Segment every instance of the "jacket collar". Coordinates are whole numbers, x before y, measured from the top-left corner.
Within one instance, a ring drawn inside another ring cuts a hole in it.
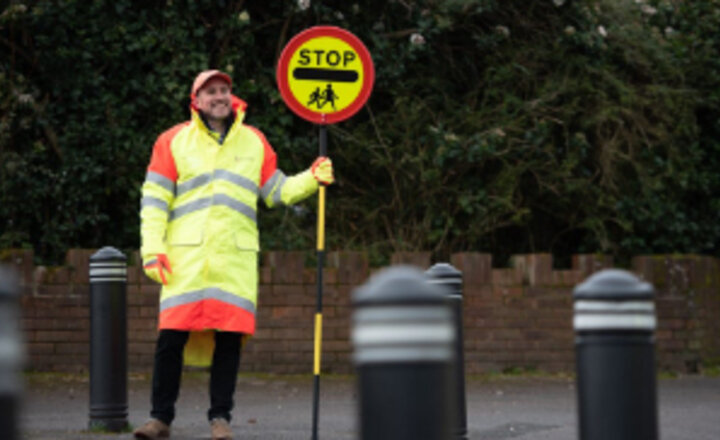
[[[247,105],[243,100],[234,95],[231,95],[231,101],[232,113],[229,117],[230,123],[225,133],[216,133],[209,128],[199,109],[191,102],[190,106],[191,112],[191,119],[197,127],[215,139],[220,143],[233,131],[234,127],[241,124],[243,122]]]

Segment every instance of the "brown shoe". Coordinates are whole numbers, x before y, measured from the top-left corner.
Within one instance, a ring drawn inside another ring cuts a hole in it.
[[[170,427],[161,421],[153,418],[140,427],[134,430],[133,434],[135,439],[155,440],[168,438],[170,434]]]
[[[212,440],[232,440],[232,432],[229,425],[228,421],[223,418],[216,418],[211,421],[211,430]]]

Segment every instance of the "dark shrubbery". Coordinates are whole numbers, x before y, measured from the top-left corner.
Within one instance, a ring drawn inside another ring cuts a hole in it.
[[[374,57],[377,79],[369,104],[353,118],[331,127],[329,150],[337,169],[338,184],[328,191],[328,249],[367,249],[380,261],[395,250],[432,250],[438,259],[460,250],[490,251],[502,260],[514,252],[552,252],[562,259],[576,252],[607,252],[622,261],[632,254],[669,252],[719,254],[720,228],[720,36],[720,2],[604,0],[594,2],[553,0],[428,0],[314,1],[303,11],[296,2],[190,1],[71,1],[13,1],[0,16],[0,247],[33,247],[43,262],[59,261],[68,247],[98,247],[106,244],[137,249],[139,191],[154,138],[164,129],[187,117],[189,85],[197,71],[213,66],[233,73],[236,93],[249,103],[247,122],[262,129],[277,150],[282,168],[293,173],[309,165],[317,151],[317,129],[288,112],[277,91],[274,68],[281,50],[294,34],[316,24],[336,25],[352,31],[364,41]],[[264,248],[311,249],[315,240],[313,200],[301,208],[260,212]]]

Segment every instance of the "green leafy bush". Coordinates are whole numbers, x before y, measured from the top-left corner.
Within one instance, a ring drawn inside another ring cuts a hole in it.
[[[718,254],[720,207],[718,166],[720,143],[720,62],[718,58],[720,2],[605,0],[593,2],[562,0],[494,0],[312,1],[306,10],[296,2],[250,2],[223,0],[137,2],[133,1],[13,1],[0,15],[0,247],[34,247],[40,261],[59,261],[68,247],[97,247],[107,244],[129,249],[138,248],[138,195],[154,138],[164,129],[187,118],[189,84],[197,71],[216,66],[233,74],[235,92],[249,103],[247,122],[262,129],[277,151],[282,169],[294,173],[309,165],[317,152],[317,128],[294,116],[283,104],[275,83],[275,64],[287,40],[307,27],[324,23],[349,29],[363,40],[373,55],[377,80],[369,104],[352,119],[330,127],[330,149],[339,182],[328,190],[328,249],[367,249],[378,262],[395,250],[432,250],[436,258],[446,258],[450,252],[472,250],[492,252],[501,262],[515,252],[552,252],[562,260],[577,252],[608,252],[624,262],[631,254],[659,252]],[[260,212],[263,248],[311,249],[315,238],[314,200],[301,207]]]

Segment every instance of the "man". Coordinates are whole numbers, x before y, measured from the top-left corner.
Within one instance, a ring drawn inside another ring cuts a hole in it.
[[[210,366],[210,408],[207,415],[211,425],[212,440],[226,440],[232,437],[229,425],[239,364],[242,336],[254,334],[257,291],[257,253],[259,249],[259,236],[256,221],[256,208],[258,196],[270,207],[295,203],[315,193],[319,184],[330,184],[334,181],[331,160],[319,157],[310,169],[288,178],[277,166],[275,153],[261,131],[242,123],[246,104],[231,93],[232,81],[228,75],[217,70],[207,70],[197,76],[191,88],[191,120],[173,127],[159,136],[154,146],[146,178],[142,188],[141,217],[141,252],[145,274],[163,285],[160,298],[159,329],[153,372],[151,419],[133,432],[136,438],[153,439],[168,437],[178,395],[184,355],[187,360],[195,342],[214,342],[214,349],[206,352],[213,362],[200,362]]]

